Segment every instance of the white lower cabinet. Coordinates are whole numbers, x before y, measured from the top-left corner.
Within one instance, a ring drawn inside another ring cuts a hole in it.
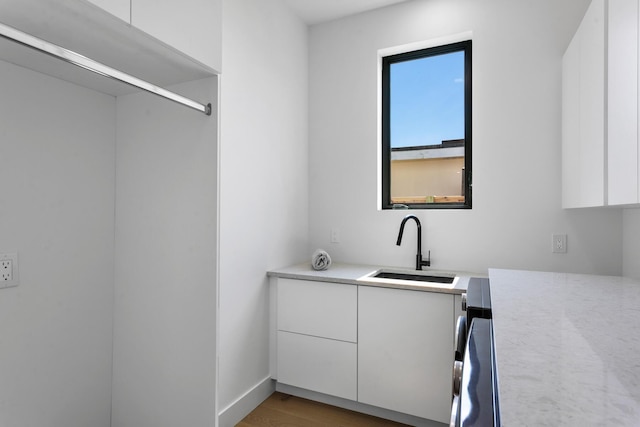
[[[277,337],[278,341],[278,382],[330,395],[352,400],[357,400],[357,344],[282,331],[278,331]]]
[[[358,312],[358,400],[364,403],[412,415],[448,423],[451,407],[451,378],[454,296],[447,294],[360,286]]]
[[[277,379],[281,383],[347,399],[357,400],[357,286],[305,280],[277,279]]]
[[[357,339],[357,286],[315,281],[284,279],[279,279],[277,293],[278,305],[277,320],[278,330],[286,331],[355,343]]]
[[[448,422],[451,403],[451,372],[453,352],[454,316],[454,294],[449,294],[279,278],[276,282],[276,358],[274,378],[280,383],[444,423]]]

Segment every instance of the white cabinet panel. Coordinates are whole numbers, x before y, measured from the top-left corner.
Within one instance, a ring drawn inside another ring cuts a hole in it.
[[[602,206],[605,202],[605,128],[604,124],[605,98],[605,25],[604,0],[593,0],[563,59],[563,149],[562,153],[563,181],[563,208]]]
[[[451,381],[456,295],[280,278],[276,280],[275,298],[276,324],[274,378],[281,383],[410,415],[442,422],[448,422],[451,402]]]
[[[131,13],[131,24],[136,27],[221,73],[222,47],[222,0],[188,0],[159,2],[155,0],[132,0]]]
[[[280,330],[333,339],[352,342],[357,342],[357,286],[324,282],[286,279],[279,279],[277,293],[277,328]]]
[[[608,140],[608,203],[611,205],[639,203],[638,170],[638,62],[638,0],[616,0],[609,2],[608,21]]]
[[[452,348],[454,323],[454,295],[444,294],[360,286],[358,318],[359,324],[358,347],[358,401],[368,404],[442,422],[448,422],[451,402],[451,378],[453,354]]]
[[[582,28],[580,48],[580,76],[579,80],[580,94],[580,165],[579,176],[581,180],[580,196],[586,206],[600,206],[604,203],[605,149],[604,137],[605,133],[604,119],[605,97],[605,61],[604,57],[605,41],[604,1],[600,0],[595,0],[587,11]]]
[[[130,18],[131,7],[131,0],[86,0],[92,3],[128,23],[132,22]]]
[[[563,117],[562,152],[563,208],[640,204],[640,157],[638,124],[640,119],[639,98],[639,9],[638,0],[593,0],[586,13],[563,58]]]
[[[580,98],[579,60],[580,56],[579,43],[579,33],[577,33],[565,52],[562,62],[562,178],[562,207],[567,208],[577,207],[581,205],[581,184],[582,180],[580,173]]]
[[[356,400],[357,396],[357,344],[280,331],[277,336],[277,360],[278,382],[347,399]]]
[[[96,0],[92,2],[82,0],[0,0],[0,19],[2,23],[95,60],[104,64],[162,87],[184,82],[208,78],[215,74],[210,68],[196,62],[184,54],[137,29],[120,19],[105,11]],[[81,69],[2,38],[0,38],[0,59],[8,62],[111,95],[118,96],[138,91],[127,85]],[[121,0],[107,1],[117,10]],[[195,94],[197,101],[215,103],[217,101],[202,99]]]

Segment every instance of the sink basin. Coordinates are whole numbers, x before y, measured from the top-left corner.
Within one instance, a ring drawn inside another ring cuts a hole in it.
[[[380,284],[384,284],[400,286],[420,286],[427,287],[451,289],[455,287],[458,281],[458,277],[454,274],[445,272],[400,270],[388,269],[380,269],[359,278],[358,281]]]
[[[436,275],[432,275],[424,274],[426,275],[393,272],[385,271],[379,271],[371,277],[380,278],[406,280],[422,282],[442,283],[449,284],[453,283],[455,277],[444,276]]]

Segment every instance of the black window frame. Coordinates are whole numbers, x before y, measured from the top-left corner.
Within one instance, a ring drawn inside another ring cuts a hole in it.
[[[381,128],[382,142],[381,146],[382,172],[382,210],[399,208],[418,209],[472,209],[472,40],[464,41],[391,55],[382,57],[382,113]],[[464,130],[465,134],[464,138],[465,156],[464,162],[465,168],[464,180],[465,184],[464,192],[465,202],[437,203],[410,203],[399,206],[391,203],[391,156],[390,115],[390,66],[396,63],[461,51],[464,52],[464,111],[465,119]]]

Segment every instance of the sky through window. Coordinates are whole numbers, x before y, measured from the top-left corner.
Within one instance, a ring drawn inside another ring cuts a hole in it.
[[[390,74],[391,96],[390,105],[391,148],[433,145],[441,144],[443,140],[465,139],[464,128],[464,52],[459,51],[400,62],[391,65]]]

